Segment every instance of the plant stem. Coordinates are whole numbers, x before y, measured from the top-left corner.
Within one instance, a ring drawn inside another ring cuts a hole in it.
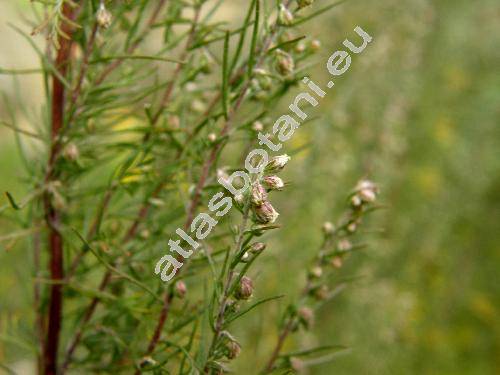
[[[62,315],[62,281],[64,277],[63,262],[63,239],[60,232],[61,214],[54,205],[49,191],[45,191],[44,198],[45,217],[49,231],[48,236],[49,261],[50,275],[52,283],[50,290],[47,335],[44,350],[44,374],[49,375],[57,373],[57,358],[60,335]],[[56,159],[60,149],[60,133],[64,123],[64,116],[65,108],[64,104],[65,89],[63,84],[54,73],[52,80],[51,128],[51,145],[49,159],[45,179],[45,186],[49,186],[58,176],[58,172],[55,168]],[[55,65],[60,77],[66,77],[70,56],[71,40],[59,36],[60,47],[57,53]],[[72,20],[74,16],[74,9],[69,3],[63,2],[62,13],[66,19]],[[65,22],[61,25],[62,31],[71,37],[73,29]]]
[[[228,272],[224,287],[224,290],[222,298],[220,302],[219,309],[215,326],[215,330],[211,344],[208,353],[208,359],[213,354],[217,346],[217,342],[219,338],[223,328],[224,324],[224,316],[230,294],[231,288],[235,274],[234,267],[230,269],[229,268]],[[242,248],[243,240],[249,216],[250,208],[249,202],[247,202],[243,216],[242,222],[240,226],[234,254],[240,253]],[[205,364],[204,372],[208,374],[208,369]]]

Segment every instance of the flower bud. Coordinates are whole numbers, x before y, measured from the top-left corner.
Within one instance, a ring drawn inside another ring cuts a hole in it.
[[[150,237],[150,231],[148,229],[144,229],[140,232],[140,236],[142,239],[146,239]]]
[[[240,260],[242,263],[246,263],[250,260],[250,256],[249,252],[244,252]]]
[[[226,348],[227,350],[226,355],[228,359],[233,359],[239,356],[241,352],[241,347],[236,341],[232,340],[231,340],[227,342]]]
[[[149,356],[142,357],[139,363],[139,367],[142,369],[153,366],[155,366],[157,363],[153,358]]]
[[[199,113],[203,112],[206,110],[206,106],[205,103],[200,100],[196,99],[191,102],[191,109],[196,112]]]
[[[235,198],[233,198],[238,205],[243,205],[244,201],[244,196],[242,194],[238,194],[233,197]]]
[[[356,222],[352,222],[348,224],[347,229],[348,231],[352,233],[356,231],[357,227],[357,223]]]
[[[301,307],[298,311],[297,313],[301,323],[303,324],[306,329],[310,328],[313,325],[314,321],[314,313],[312,309],[308,307]]]
[[[297,0],[299,9],[306,7],[313,4],[314,2],[314,0]]]
[[[324,223],[322,227],[323,232],[327,235],[329,235],[333,234],[335,230],[335,226],[330,222],[328,222],[328,221]]]
[[[178,116],[176,115],[171,115],[168,117],[168,121],[169,127],[171,130],[178,130],[180,127],[180,120]]]
[[[356,194],[357,195],[353,195],[351,199],[351,203],[354,207],[358,207],[361,206],[362,202],[361,198]]]
[[[292,357],[289,359],[290,363],[290,367],[291,367],[293,371],[298,372],[303,372],[305,368],[304,362],[300,359],[295,357]]]
[[[297,43],[294,49],[295,49],[295,52],[299,53],[303,53],[305,51],[306,47],[304,43],[300,42],[298,43]]]
[[[277,70],[281,75],[286,76],[290,75],[293,71],[295,66],[294,61],[291,55],[281,50],[277,50],[277,55],[276,66]]]
[[[264,201],[262,205],[253,207],[253,210],[257,221],[262,224],[271,224],[275,222],[279,215],[279,214],[268,201]]]
[[[64,148],[63,155],[67,160],[72,161],[76,161],[79,157],[79,150],[75,143],[70,143]]]
[[[271,89],[272,85],[272,80],[269,73],[265,70],[260,68],[254,70],[254,73],[258,84],[260,88],[264,89],[262,90],[267,90]]]
[[[187,290],[186,284],[181,280],[179,280],[175,285],[175,293],[177,297],[181,299],[184,298],[185,294],[186,294]]]
[[[267,202],[267,193],[263,186],[259,183],[257,183],[252,186],[252,192],[251,199],[252,203],[256,206],[261,206],[266,200]]]
[[[321,45],[321,42],[319,40],[315,39],[311,41],[310,46],[310,47],[312,51],[316,51],[320,49]]]
[[[347,239],[343,239],[338,242],[337,247],[339,251],[349,251],[352,247],[352,246],[351,242]]]
[[[320,300],[324,300],[328,298],[329,290],[327,286],[325,285],[321,285],[314,291],[314,295],[316,299]]]
[[[248,299],[252,296],[253,292],[253,284],[252,280],[248,277],[247,276],[243,276],[240,280],[237,288],[235,294],[235,298],[240,300],[244,300]]]
[[[277,176],[264,176],[263,181],[264,185],[270,190],[281,190],[284,186],[284,184],[281,178]]]
[[[278,172],[282,170],[291,158],[286,154],[276,156],[272,158],[269,162],[266,167],[266,170],[270,172]]]
[[[278,15],[278,24],[281,25],[288,26],[292,24],[294,19],[293,14],[283,5],[285,4],[280,4],[280,7]]]
[[[367,180],[361,180],[357,185],[355,189],[356,190],[360,200],[363,202],[367,203],[371,203],[375,201],[378,190],[377,186],[371,181]]]
[[[261,242],[256,242],[252,244],[249,251],[252,253],[257,254],[261,252],[266,248],[266,244]]]
[[[217,140],[217,135],[214,133],[209,133],[207,137],[210,142],[213,143]]]
[[[103,1],[101,1],[96,16],[97,23],[100,27],[104,28],[108,28],[111,24],[112,20],[112,15],[106,8]]]
[[[259,132],[263,130],[264,128],[262,122],[257,120],[252,125],[252,130],[256,131],[254,132]]]
[[[321,267],[317,266],[316,266],[312,268],[311,269],[309,272],[310,277],[313,278],[320,278],[322,276],[323,272]]]
[[[331,261],[332,266],[337,269],[342,267],[343,263],[343,261],[342,257],[338,256],[334,256]]]

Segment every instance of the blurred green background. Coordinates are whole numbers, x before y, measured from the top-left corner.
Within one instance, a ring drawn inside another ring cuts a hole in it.
[[[500,151],[500,134],[498,127],[500,112],[500,3],[496,0],[471,1],[461,0],[391,0],[369,1],[349,1],[302,28],[303,35],[323,42],[310,76],[317,82],[327,81],[324,62],[360,24],[374,39],[364,52],[354,58],[350,69],[313,113],[319,118],[300,128],[287,150],[309,145],[294,158],[284,177],[293,185],[276,199],[283,229],[274,234],[270,250],[256,279],[258,297],[285,293],[291,298],[304,280],[304,268],[321,241],[320,230],[323,220],[334,221],[342,211],[345,197],[359,178],[366,176],[381,184],[381,202],[388,207],[369,219],[368,249],[351,257],[338,277],[360,276],[319,314],[315,328],[310,332],[293,336],[288,345],[342,344],[350,347],[332,362],[310,367],[311,374],[500,374]],[[7,363],[21,373],[31,373],[29,350],[10,333],[30,330],[31,304],[30,249],[17,246],[4,236],[12,229],[0,220],[0,362]],[[255,362],[262,362],[274,341],[277,312],[286,305],[274,303],[243,320],[236,333],[253,352],[236,360],[237,373],[254,374]],[[6,23],[20,24],[26,5],[23,1],[0,1],[0,68],[31,68],[37,66],[36,55]],[[0,75],[0,92],[19,104],[17,115],[23,118],[22,110],[39,111],[43,99],[42,84],[39,75],[18,76],[16,83],[11,76]],[[0,127],[0,189],[23,197],[21,162],[11,130]],[[230,17],[241,18],[237,4],[226,9]],[[8,120],[10,113],[2,104],[0,118]],[[16,98],[16,84],[23,96]],[[273,118],[283,113],[276,108]],[[7,204],[2,195],[0,205]]]

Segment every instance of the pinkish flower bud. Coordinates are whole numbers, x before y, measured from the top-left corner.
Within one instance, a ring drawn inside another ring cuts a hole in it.
[[[306,329],[310,328],[313,325],[314,321],[314,313],[312,309],[308,307],[301,307],[298,311],[297,313],[301,323],[303,324]]]
[[[248,299],[252,296],[253,292],[253,284],[252,280],[248,277],[247,276],[243,276],[240,281],[235,293],[235,298],[237,299],[244,300]]]
[[[378,191],[376,184],[371,181],[367,180],[361,180],[357,185],[355,189],[357,193],[357,195],[362,202],[370,203],[375,201]]]
[[[259,183],[257,183],[252,186],[252,193],[251,198],[252,204],[256,205],[254,206],[259,206],[263,205],[266,200],[267,202],[267,193],[263,186]]]
[[[347,251],[351,249],[352,247],[352,246],[351,242],[347,239],[343,239],[339,241],[337,245],[338,250],[343,251]]]
[[[264,124],[263,126],[262,122],[257,120],[252,125],[252,130],[256,131],[254,132],[259,132],[263,130],[264,128]]]
[[[179,280],[175,285],[175,292],[178,298],[179,297],[180,299],[184,298],[185,294],[186,294],[187,290],[186,284],[181,280]]]
[[[253,207],[253,211],[255,215],[256,220],[260,223],[263,224],[271,224],[275,222],[279,215],[279,214],[268,201],[265,201],[262,205]]]
[[[252,253],[257,254],[261,252],[266,248],[266,244],[261,242],[257,242],[252,244],[249,251]]]
[[[281,178],[277,176],[264,176],[263,181],[264,185],[270,190],[281,190],[284,186],[284,184]]]
[[[304,362],[300,359],[295,357],[291,357],[289,360],[290,362],[290,366],[292,369],[294,371],[298,373],[303,372],[305,368]]]

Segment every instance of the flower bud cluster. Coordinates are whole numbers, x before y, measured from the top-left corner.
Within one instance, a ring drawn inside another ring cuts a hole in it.
[[[270,202],[268,196],[268,192],[275,190],[281,190],[285,185],[281,178],[273,174],[269,174],[261,178],[261,180],[254,183],[251,189],[251,198],[250,196],[251,208],[256,222],[262,224],[271,224],[275,222],[279,215]],[[290,159],[288,155],[284,154],[275,157],[270,160],[265,169],[265,173],[277,173],[283,169]]]

